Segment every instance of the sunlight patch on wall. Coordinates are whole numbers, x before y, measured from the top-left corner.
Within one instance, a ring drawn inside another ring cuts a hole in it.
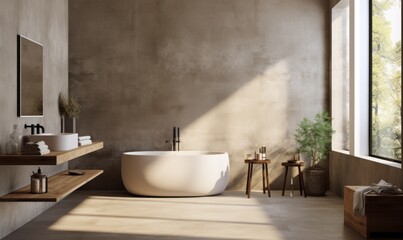
[[[287,124],[288,86],[291,79],[289,66],[287,60],[281,60],[270,66],[263,72],[252,79],[228,98],[218,104],[213,108],[184,128],[182,132],[184,141],[182,145],[185,150],[190,141],[193,147],[197,144],[198,150],[219,150],[217,144],[223,146],[219,143],[224,141],[225,150],[236,148],[240,148],[255,147],[256,144],[266,144],[287,138]],[[215,139],[210,139],[212,135]]]

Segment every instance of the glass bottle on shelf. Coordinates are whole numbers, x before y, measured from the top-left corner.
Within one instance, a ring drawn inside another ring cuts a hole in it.
[[[14,138],[13,134],[10,134],[10,138],[6,145],[6,154],[12,155],[13,154],[17,154],[18,152],[18,146],[19,146],[17,142]]]
[[[18,146],[17,147],[17,153],[20,152],[21,152],[22,140],[22,135],[18,128],[18,125],[16,124],[13,125],[13,130],[11,134]]]

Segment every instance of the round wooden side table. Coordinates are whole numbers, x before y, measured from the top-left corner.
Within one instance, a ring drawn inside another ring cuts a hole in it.
[[[288,168],[291,167],[298,167],[298,175],[300,190],[300,195],[302,196],[304,192],[304,197],[306,197],[305,187],[304,182],[303,175],[301,171],[301,166],[304,166],[304,162],[300,161],[296,161],[298,162],[283,162],[281,165],[285,167],[285,175],[284,179],[282,192],[282,196],[284,196],[286,180],[287,178]]]
[[[244,162],[248,164],[247,182],[246,185],[246,193],[248,196],[249,199],[250,197],[251,185],[253,170],[253,165],[256,164],[260,164],[262,165],[262,169],[263,189],[263,194],[264,192],[264,195],[267,188],[268,196],[269,197],[271,197],[270,188],[269,178],[268,169],[268,165],[266,165],[272,161],[270,160],[255,160],[257,159],[250,160],[246,159]]]

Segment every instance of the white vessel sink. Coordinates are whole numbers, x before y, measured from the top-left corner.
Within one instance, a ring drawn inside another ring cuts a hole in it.
[[[29,141],[37,142],[38,141],[44,141],[46,145],[48,145],[50,151],[65,151],[77,148],[78,146],[78,134],[76,133],[67,133],[55,134],[49,133],[46,133],[42,134],[32,135],[28,136]]]

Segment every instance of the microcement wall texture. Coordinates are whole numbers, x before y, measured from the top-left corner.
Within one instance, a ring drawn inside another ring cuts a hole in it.
[[[68,92],[68,0],[0,0],[0,113],[0,154],[5,154],[5,147],[14,124],[17,124],[20,130],[24,130],[24,124],[34,124],[39,123],[45,127],[46,132],[60,133],[60,120],[57,102],[59,92]],[[17,34],[22,35],[43,44],[43,72],[44,90],[43,103],[44,117],[31,117],[17,118]],[[52,203],[22,203],[0,202],[0,239],[32,219],[54,204]],[[30,183],[30,175],[39,166],[13,166],[0,166],[0,197]],[[42,166],[43,172],[49,176],[68,168],[66,163],[58,166]],[[27,128],[24,134],[31,134]]]
[[[231,162],[231,173],[229,189],[241,189],[245,188],[246,166],[243,161],[246,153],[254,153],[257,148],[264,145],[268,148],[268,156],[274,161],[269,165],[272,188],[281,188],[283,171],[280,164],[294,154],[296,149],[293,134],[297,124],[304,117],[311,117],[327,106],[328,92],[328,32],[327,21],[329,2],[319,0],[134,0],[69,0],[69,92],[77,96],[83,105],[82,112],[77,124],[79,133],[105,142],[105,148],[84,161],[76,160],[69,163],[69,168],[100,168],[106,170],[102,176],[88,184],[86,188],[99,189],[123,189],[119,170],[122,152],[138,150],[170,150],[170,144],[165,142],[171,138],[173,125],[181,127],[181,150],[194,150],[225,151],[229,153]],[[257,189],[261,188],[261,169],[257,168],[252,184]]]

